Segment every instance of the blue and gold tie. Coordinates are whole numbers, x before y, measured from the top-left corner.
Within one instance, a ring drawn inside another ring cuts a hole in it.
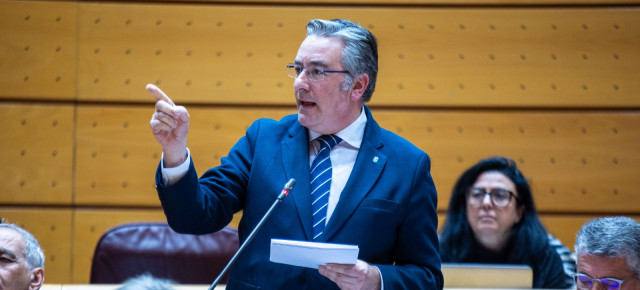
[[[330,157],[330,150],[343,140],[335,135],[322,135],[316,139],[320,142],[321,147],[311,165],[311,195],[313,215],[313,230],[314,240],[321,236],[325,228],[330,189],[331,189],[332,169]]]

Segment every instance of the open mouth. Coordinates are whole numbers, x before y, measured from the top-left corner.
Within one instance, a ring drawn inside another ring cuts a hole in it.
[[[300,106],[304,108],[310,108],[316,106],[316,103],[312,102],[303,101],[299,101]]]

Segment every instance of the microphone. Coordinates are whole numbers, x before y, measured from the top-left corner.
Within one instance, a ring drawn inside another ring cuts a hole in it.
[[[212,284],[209,288],[209,290],[213,290],[217,285],[221,279],[235,261],[239,255],[253,239],[257,232],[262,226],[271,214],[277,205],[282,201],[284,197],[288,195],[296,183],[295,179],[291,178],[284,186],[280,193],[272,205],[247,238],[242,244],[234,255],[230,260],[225,267]]]

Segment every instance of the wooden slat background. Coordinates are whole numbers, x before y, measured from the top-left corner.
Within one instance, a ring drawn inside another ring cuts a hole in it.
[[[47,257],[47,283],[88,283],[93,249],[103,231],[126,222],[165,220],[155,192],[153,177],[161,152],[148,127],[155,100],[143,90],[147,83],[155,83],[191,112],[190,146],[198,172],[214,167],[256,118],[279,118],[294,112],[291,78],[286,77],[284,65],[292,61],[305,34],[304,25],[311,18],[349,18],[372,30],[379,40],[380,70],[378,86],[370,104],[375,118],[382,126],[410,140],[432,156],[432,171],[438,191],[439,224],[443,221],[453,183],[462,171],[486,156],[503,155],[513,158],[531,181],[540,215],[548,230],[572,249],[577,229],[590,218],[608,215],[625,215],[640,219],[640,179],[640,81],[640,1],[578,0],[505,1],[475,0],[408,0],[400,2],[384,0],[314,1],[304,3],[293,0],[265,1],[172,1],[138,3],[71,1],[0,1],[0,121],[6,127],[0,134],[0,175],[5,177],[0,193],[0,218],[26,227],[41,241]],[[239,212],[231,225],[238,226]]]
[[[639,106],[640,100],[632,93],[640,91],[640,83],[636,79],[640,57],[636,50],[640,45],[640,19],[636,10],[619,9],[613,10],[576,8],[548,9],[497,8],[477,9],[382,9],[310,8],[198,6],[162,6],[107,4],[79,6],[78,83],[78,98],[82,100],[148,101],[149,96],[136,89],[151,81],[166,89],[176,91],[182,102],[291,105],[291,81],[284,72],[284,66],[294,59],[303,29],[309,18],[345,18],[352,19],[371,29],[378,37],[380,54],[380,81],[373,99],[375,105],[410,106],[473,106],[507,107],[518,106],[556,107],[602,107]]]
[[[0,175],[3,176],[1,202],[19,204],[24,203],[69,205],[72,201],[74,138],[74,107],[69,104],[46,105],[25,103],[0,103],[0,121],[4,127],[0,141],[1,148],[0,157],[4,166],[0,166]]]

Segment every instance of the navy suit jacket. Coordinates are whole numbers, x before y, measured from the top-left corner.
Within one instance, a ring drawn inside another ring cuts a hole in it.
[[[337,285],[313,269],[269,262],[271,238],[312,241],[312,213],[310,195],[309,143],[307,129],[299,124],[296,115],[289,115],[280,120],[261,119],[254,122],[221,162],[220,166],[210,169],[198,178],[192,162],[187,174],[174,185],[164,186],[159,167],[156,176],[158,194],[169,224],[177,232],[197,234],[210,233],[221,229],[231,221],[234,213],[243,210],[239,228],[240,243],[244,241],[272,204],[289,178],[296,178],[297,184],[276,209],[232,267],[227,287],[231,289],[338,289]],[[354,244],[359,246],[359,259],[378,266],[386,290],[403,289],[442,289],[443,285],[437,236],[436,191],[430,172],[430,160],[428,155],[404,139],[378,126],[366,105],[367,122],[362,143],[352,171],[320,242]]]

